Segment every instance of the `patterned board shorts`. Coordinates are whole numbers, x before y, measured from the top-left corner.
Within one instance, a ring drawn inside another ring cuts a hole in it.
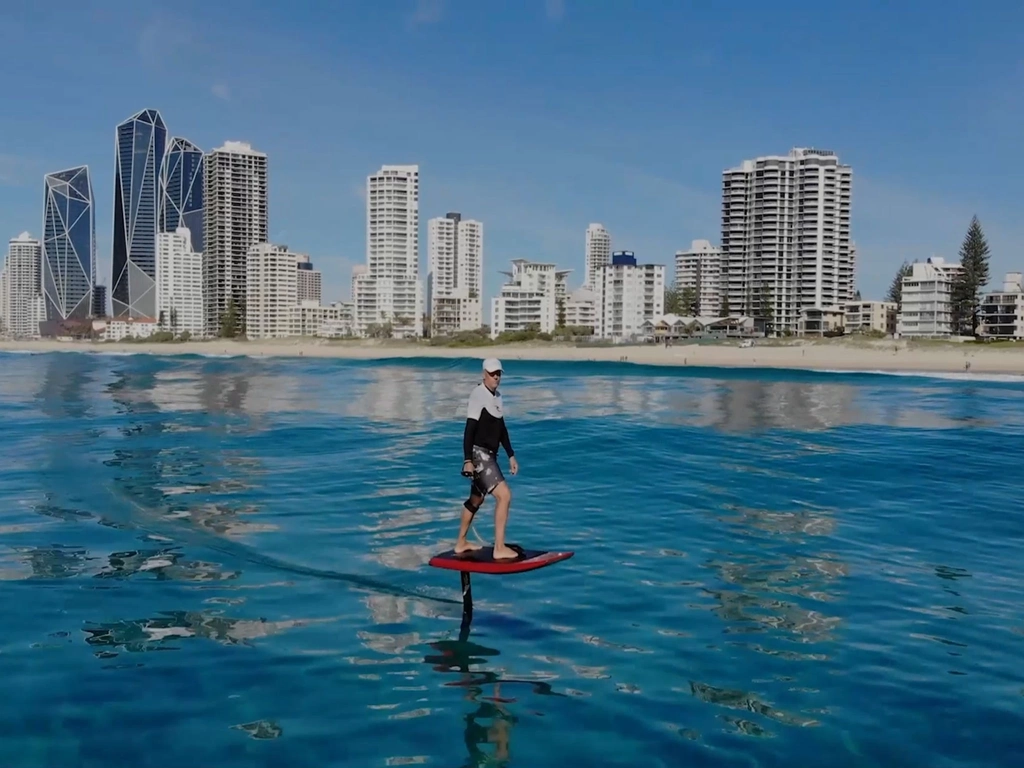
[[[471,484],[471,491],[484,495],[490,494],[505,479],[497,461],[497,455],[483,448],[473,445],[473,457],[474,473]]]

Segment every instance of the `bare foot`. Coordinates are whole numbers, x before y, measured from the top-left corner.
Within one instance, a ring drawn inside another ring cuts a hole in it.
[[[462,554],[466,552],[479,550],[483,547],[480,545],[467,542],[462,543],[456,543],[454,550],[455,554]]]
[[[493,559],[497,560],[506,559],[514,559],[519,557],[519,553],[507,546],[500,547],[495,547],[493,551]]]

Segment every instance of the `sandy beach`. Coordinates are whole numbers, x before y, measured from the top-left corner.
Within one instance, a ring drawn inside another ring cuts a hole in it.
[[[358,359],[408,357],[459,358],[481,359],[493,355],[505,360],[624,361],[641,364],[725,367],[761,367],[824,370],[954,372],[974,374],[1024,374],[1024,346],[986,346],[969,343],[964,344],[861,339],[805,340],[783,343],[759,341],[752,347],[740,347],[737,343],[697,344],[678,343],[670,347],[650,345],[586,346],[540,342],[473,347],[445,347],[413,342],[335,341],[305,339],[253,341],[218,340],[175,343],[116,343],[43,340],[33,341],[0,341],[0,351],[124,353],[140,353],[162,355],[245,355],[255,357],[324,357]]]

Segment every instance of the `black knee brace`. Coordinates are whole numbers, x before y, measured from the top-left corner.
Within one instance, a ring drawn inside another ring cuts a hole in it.
[[[473,497],[472,495],[464,501],[464,507],[474,514],[478,511],[480,505],[473,502]]]

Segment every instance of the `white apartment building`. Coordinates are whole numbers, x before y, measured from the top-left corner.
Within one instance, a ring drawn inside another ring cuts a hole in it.
[[[584,286],[569,294],[564,301],[564,326],[572,328],[588,328],[595,334],[599,325],[598,314],[598,293]]]
[[[353,299],[356,309],[355,323],[358,335],[365,335],[371,325],[391,325],[393,337],[423,336],[423,291],[419,276],[419,165],[385,165],[367,177],[367,239],[366,270],[353,271]]]
[[[721,313],[722,265],[722,250],[714,246],[707,240],[693,240],[689,249],[685,251],[678,251],[675,255],[675,285],[678,290],[691,290],[696,293],[698,307],[696,314],[707,317],[719,317]],[[688,307],[685,313],[689,313]]]
[[[844,316],[843,323],[846,333],[883,333],[889,335],[896,333],[897,313],[897,303],[887,301],[854,301],[846,304],[843,309]]]
[[[994,339],[1005,340],[1024,340],[1024,286],[1021,272],[1006,273],[1001,291],[988,292],[982,296],[979,312],[979,333]]]
[[[428,270],[427,289],[432,335],[447,335],[461,331],[476,330],[482,326],[482,276],[483,226],[481,222],[462,218],[459,212],[450,212],[444,217],[435,217],[428,221]]]
[[[251,247],[248,253],[246,283],[247,287],[245,323],[247,338],[271,338],[291,336],[293,332],[294,308],[299,305],[298,292],[299,255],[288,250],[287,246],[262,243]]]
[[[292,310],[292,324],[290,336],[336,337],[353,335],[353,305],[349,302],[335,302],[328,306],[309,300],[301,300]]]
[[[41,289],[42,252],[41,243],[27,232],[23,232],[17,237],[10,240],[4,270],[3,288],[6,296],[2,301],[4,308],[4,325],[7,332],[13,336],[25,338],[40,338],[40,323],[46,320],[44,300]]]
[[[0,334],[8,334],[8,326],[7,305],[9,301],[7,285],[7,268],[6,263],[0,270]]]
[[[203,272],[203,254],[194,252],[192,248],[192,233],[188,228],[178,227],[175,232],[161,232],[157,234],[156,247],[157,319],[162,329],[178,334],[188,332],[193,338],[202,338],[206,332]]]
[[[722,293],[729,312],[760,316],[762,291],[771,298],[772,319],[775,332],[796,332],[804,309],[840,308],[854,298],[855,252],[850,237],[852,167],[840,163],[834,151],[796,148],[785,156],[767,156],[742,162],[741,166],[723,171],[722,266]]]
[[[204,289],[205,317],[208,335],[216,337],[220,333],[223,315],[233,300],[239,318],[246,316],[248,254],[252,246],[267,242],[269,234],[267,170],[267,154],[253,150],[246,142],[227,141],[223,146],[212,151],[205,158],[204,200],[205,204],[204,238]]]
[[[952,335],[952,289],[955,278],[963,269],[959,263],[947,263],[942,257],[931,257],[923,262],[914,262],[911,266],[911,273],[903,277],[901,308],[897,321],[897,332],[900,336],[945,337]]]
[[[556,293],[559,275],[564,276],[564,272],[559,273],[554,264],[533,262],[526,259],[514,259],[512,263],[512,270],[501,272],[510,278],[501,288],[498,296],[491,298],[491,337],[495,338],[502,333],[527,330],[532,327],[541,332],[549,333],[554,330],[557,320]]]
[[[297,277],[297,295],[299,303],[311,301],[318,305],[322,304],[322,273],[314,268],[310,256],[303,254],[296,254],[298,272]]]
[[[603,266],[611,263],[611,235],[601,223],[590,223],[586,232],[585,255],[585,268],[586,272],[584,286],[596,290],[598,283],[598,270]]]
[[[622,341],[641,335],[643,322],[664,316],[665,265],[637,264],[635,256],[631,250],[613,253],[611,263],[600,268],[599,272],[600,288],[599,311],[597,336]]]
[[[103,341],[118,342],[127,338],[144,339],[161,330],[158,322],[155,318],[141,317],[128,317],[106,320],[94,320],[93,328],[102,332]]]

